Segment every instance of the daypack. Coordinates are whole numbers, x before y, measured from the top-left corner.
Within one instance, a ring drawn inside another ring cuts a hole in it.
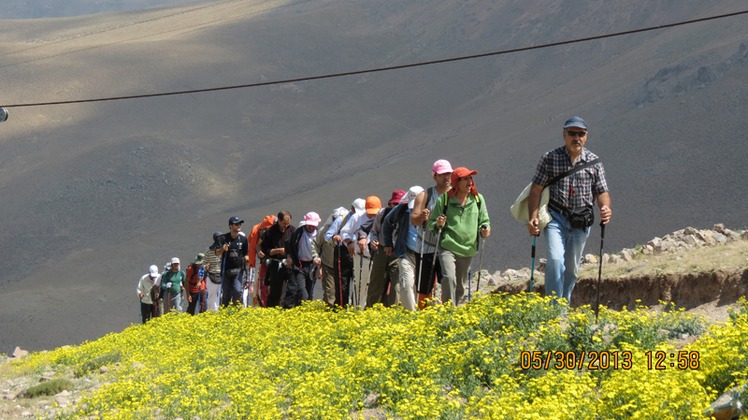
[[[246,253],[248,251],[241,248],[241,236],[236,238],[236,239],[229,243],[229,249],[225,253],[225,270],[234,269],[242,267],[243,263],[243,257],[242,252]],[[240,248],[237,248],[237,243]]]
[[[230,248],[226,253],[226,268],[233,268],[237,267],[241,265],[241,258],[240,254],[239,249],[234,248]]]

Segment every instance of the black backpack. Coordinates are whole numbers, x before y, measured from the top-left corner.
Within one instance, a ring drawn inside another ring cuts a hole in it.
[[[238,242],[241,246],[240,236],[234,241],[229,244],[229,250],[225,254],[225,267],[228,269],[238,268],[242,266],[242,257],[241,252],[246,251],[239,248],[233,247],[231,246]]]

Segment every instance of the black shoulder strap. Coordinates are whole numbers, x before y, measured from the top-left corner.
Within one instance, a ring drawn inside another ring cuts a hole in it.
[[[553,178],[549,183],[544,186],[547,187],[572,174],[582,170],[595,164],[598,163],[599,159],[594,159],[582,165],[575,166],[571,169]]]
[[[444,196],[444,203],[443,210],[442,214],[446,215],[447,214],[448,206],[449,199],[448,192],[445,192],[443,196]]]

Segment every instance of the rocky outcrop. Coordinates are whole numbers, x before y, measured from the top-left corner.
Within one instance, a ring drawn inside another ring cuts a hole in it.
[[[613,309],[640,304],[652,306],[662,302],[676,302],[679,306],[690,308],[709,302],[717,301],[720,305],[732,303],[742,296],[748,295],[748,268],[733,270],[719,270],[709,273],[696,273],[680,274],[666,273],[651,275],[629,275],[624,278],[601,278],[600,303]],[[748,231],[737,231],[726,228],[723,224],[715,224],[712,229],[700,229],[689,227],[676,231],[661,238],[657,237],[634,249],[625,249],[613,254],[603,253],[603,262],[606,267],[617,264],[634,262],[638,255],[656,255],[680,253],[696,248],[722,246],[732,242],[748,240]],[[495,272],[489,281],[498,285],[493,291],[499,292],[518,293],[527,290],[531,277],[530,268],[510,269],[503,272]],[[597,298],[597,277],[593,278],[580,278],[574,290],[572,306],[577,306],[594,303]],[[542,276],[545,266],[545,259],[539,259],[533,278],[535,292],[544,293]],[[582,265],[599,265],[599,257],[590,253],[582,258]],[[631,274],[647,266],[642,264],[628,269]]]

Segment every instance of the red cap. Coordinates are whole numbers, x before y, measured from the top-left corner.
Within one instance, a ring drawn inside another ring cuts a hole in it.
[[[399,203],[402,198],[406,193],[406,191],[402,190],[394,190],[392,193],[390,200],[388,202],[389,205],[395,204],[395,205]]]

